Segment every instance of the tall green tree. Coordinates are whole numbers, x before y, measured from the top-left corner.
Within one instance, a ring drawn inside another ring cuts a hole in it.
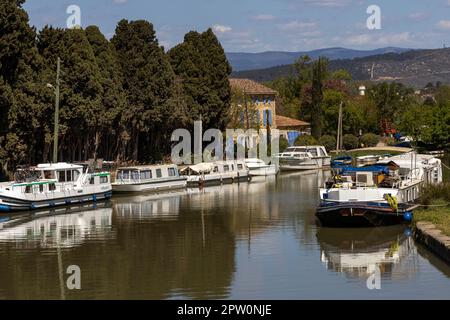
[[[310,111],[311,113],[311,132],[312,136],[319,140],[322,135],[323,125],[323,90],[324,82],[327,76],[327,69],[328,59],[320,57],[319,59],[314,62],[312,68],[312,72],[311,107]]]
[[[154,151],[167,150],[170,146],[168,134],[175,126],[183,123],[181,115],[184,105],[183,101],[180,97],[180,89],[177,84],[175,75],[162,47],[160,47],[152,24],[143,20],[133,21],[121,20],[118,24],[112,42],[116,50],[121,67],[121,72],[123,76],[123,86],[126,92],[128,105],[123,115],[124,127],[126,131],[121,137],[126,140],[127,155],[134,159],[149,160],[158,156]],[[140,150],[143,154],[139,155]]]
[[[94,127],[94,159],[99,155],[108,159],[112,159],[114,153],[116,153],[118,159],[124,159],[121,135],[124,129],[122,128],[121,115],[125,111],[127,102],[125,93],[122,83],[122,75],[120,71],[120,67],[115,50],[114,46],[106,39],[97,26],[90,26],[86,28],[86,36],[92,48],[100,73],[100,82],[103,92],[101,99],[101,108]]]
[[[206,32],[200,33],[192,31],[185,35],[184,42],[176,46],[169,51],[169,55],[172,67],[179,78],[181,79],[186,98],[191,123],[192,122],[201,118],[205,128],[215,128],[224,129],[229,119],[229,111],[231,99],[231,90],[228,79],[231,72],[231,68],[227,60],[223,48],[212,30],[208,29]]]

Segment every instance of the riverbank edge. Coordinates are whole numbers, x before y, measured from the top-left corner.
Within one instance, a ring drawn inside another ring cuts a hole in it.
[[[450,264],[450,237],[444,234],[433,223],[422,221],[416,223],[414,231],[414,237],[416,241],[424,245],[431,251],[437,255],[445,261]]]

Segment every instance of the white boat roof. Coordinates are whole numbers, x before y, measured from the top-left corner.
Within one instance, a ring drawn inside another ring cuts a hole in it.
[[[214,164],[212,163],[199,163],[194,165],[188,166],[182,169],[182,171],[184,171],[188,169],[190,169],[195,172],[199,173],[204,172],[208,172],[213,170],[214,166]]]
[[[153,164],[155,165],[143,165],[124,167],[120,167],[116,170],[142,170],[160,168],[168,168],[172,167],[176,168],[178,166],[175,164],[163,164],[159,165]]]
[[[36,168],[36,169],[43,170],[54,170],[73,169],[81,169],[84,167],[80,165],[63,162],[59,162],[57,163],[52,163],[38,164]]]
[[[439,160],[432,155],[422,154],[418,154],[409,152],[409,153],[402,154],[390,157],[386,159],[382,159],[377,162],[382,163],[387,161],[392,161],[394,162],[399,166],[403,168],[410,168],[411,166],[411,159],[413,162],[413,166],[420,166],[427,163],[431,160],[435,160],[433,159]]]
[[[249,158],[244,160],[246,161],[244,162],[249,163],[264,163],[264,161],[260,159],[256,158]]]

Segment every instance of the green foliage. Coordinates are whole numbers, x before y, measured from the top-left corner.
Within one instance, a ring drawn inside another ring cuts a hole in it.
[[[316,145],[318,144],[316,139],[313,136],[309,135],[302,135],[298,137],[297,138],[294,143],[295,146],[301,146]]]
[[[287,139],[283,137],[280,137],[279,140],[279,151],[281,152],[285,150],[289,147],[289,144]]]
[[[323,135],[319,140],[319,144],[324,146],[328,152],[329,151],[334,150],[336,147],[336,139],[334,136],[328,135]]]
[[[312,75],[311,104],[310,108],[311,116],[311,135],[317,139],[321,137],[323,128],[323,91],[324,81],[327,76],[327,68],[328,60],[324,58],[320,58],[314,62],[312,68]]]
[[[186,97],[190,122],[201,119],[205,128],[215,128],[224,129],[229,119],[229,108],[231,100],[231,89],[229,83],[228,77],[231,73],[231,67],[226,58],[224,50],[212,30],[208,29],[206,32],[200,33],[192,31],[185,35],[184,42],[171,49],[168,54],[174,71],[181,81]]]
[[[367,133],[361,136],[361,142],[364,146],[365,147],[375,147],[378,143],[380,141],[380,137],[378,135],[371,133]]]
[[[351,134],[345,134],[343,137],[343,147],[347,150],[355,149],[359,147],[359,142],[357,137]]]

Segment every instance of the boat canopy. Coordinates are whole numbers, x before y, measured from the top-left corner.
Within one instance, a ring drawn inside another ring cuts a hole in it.
[[[200,163],[190,166],[186,167],[180,170],[182,172],[186,172],[184,171],[190,170],[198,174],[202,173],[209,172],[213,171],[214,166],[213,163]]]
[[[390,169],[389,166],[383,165],[374,165],[370,166],[360,167],[346,166],[342,166],[339,168],[340,174],[343,174],[355,172],[373,172],[380,173],[389,174]]]

